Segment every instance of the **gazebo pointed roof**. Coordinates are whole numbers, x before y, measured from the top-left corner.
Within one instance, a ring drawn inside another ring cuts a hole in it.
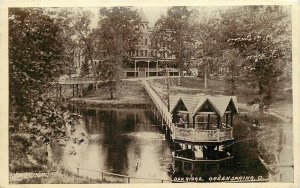
[[[238,112],[237,104],[237,100],[236,96],[217,96],[197,95],[182,95],[178,96],[174,96],[170,97],[170,105],[171,113],[172,113],[180,102],[181,100],[189,112],[193,115],[195,115],[202,107],[205,103],[207,101],[211,104],[215,111],[221,116],[223,116],[231,102],[233,106],[235,111]]]
[[[206,100],[208,100],[210,103],[218,113],[221,117],[222,116],[224,115],[226,110],[230,103],[231,100],[233,104],[236,111],[238,113],[237,102],[236,96],[218,96],[210,97],[212,96],[207,96],[203,103],[199,101],[194,109],[193,114],[194,115],[196,114],[199,109],[203,106]]]

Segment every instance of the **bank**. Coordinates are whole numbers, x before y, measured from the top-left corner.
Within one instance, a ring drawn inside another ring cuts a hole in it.
[[[98,90],[90,90],[86,89],[83,97],[70,97],[68,89],[66,90],[64,98],[69,98],[69,102],[77,103],[79,104],[104,108],[145,108],[149,107],[151,101],[149,99],[143,85],[140,81],[136,80],[132,81],[128,80],[122,80],[119,85],[118,89],[114,93],[114,97],[112,100],[108,91],[103,87],[99,84]]]

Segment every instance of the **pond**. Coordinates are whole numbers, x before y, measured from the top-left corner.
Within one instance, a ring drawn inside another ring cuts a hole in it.
[[[70,111],[77,112],[83,116],[82,121],[76,125],[76,129],[73,134],[80,139],[67,142],[61,145],[57,144],[52,146],[52,151],[50,156],[53,161],[60,164],[66,169],[77,174],[77,168],[80,167],[80,175],[87,176],[93,178],[100,178],[102,173],[90,171],[91,170],[108,172],[125,175],[133,177],[170,180],[175,177],[172,177],[172,145],[165,139],[165,135],[162,133],[160,124],[154,122],[149,109],[110,109],[87,107],[73,107]],[[234,158],[232,166],[222,170],[216,171],[211,174],[208,172],[199,172],[198,176],[203,176],[207,182],[209,177],[205,175],[215,176],[219,175],[226,176],[250,176],[267,178],[268,174],[259,161],[256,152],[256,142],[247,140],[242,141],[238,141],[233,144],[233,152]],[[236,127],[235,134],[237,138],[241,138],[245,135],[243,127]],[[139,182],[148,182],[144,178]]]
[[[155,125],[149,118],[149,111],[144,109],[108,109],[87,108],[83,109],[76,109],[83,117],[83,121],[76,126],[76,131],[79,135],[89,135],[87,141],[86,139],[80,144],[76,144],[69,142],[64,146],[52,146],[52,160],[60,164],[69,171],[76,172],[77,167],[88,169],[116,173],[136,177],[144,177],[158,179],[171,179],[171,171],[172,157],[171,150],[159,125]],[[85,170],[80,170],[80,174],[92,177],[100,177],[100,174]]]

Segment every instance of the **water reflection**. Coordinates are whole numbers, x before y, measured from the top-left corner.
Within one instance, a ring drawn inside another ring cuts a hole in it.
[[[71,108],[70,110],[81,114],[83,120],[76,127],[76,131],[72,133],[74,137],[82,138],[82,140],[78,140],[67,142],[65,146],[56,145],[52,146],[52,160],[63,165],[67,169],[76,173],[77,167],[126,175],[133,177],[151,178],[158,179],[172,179],[171,174],[172,156],[170,147],[165,139],[165,136],[161,133],[160,126],[155,124],[150,117],[150,111],[145,109],[110,109],[88,108]],[[220,168],[207,168],[194,176],[198,177],[202,177],[207,180],[210,176],[216,176],[220,175],[225,176],[262,176],[267,179],[268,173],[264,168],[258,158],[257,144],[254,133],[248,130],[241,124],[236,124],[234,130],[235,141],[232,149],[234,158],[233,163],[230,167]],[[83,170],[80,170],[80,175],[88,176],[94,178],[99,178],[101,174]],[[146,182],[144,179],[139,181]]]
[[[75,172],[77,167],[121,174],[137,177],[144,177],[162,179],[170,179],[169,167],[172,163],[171,152],[167,142],[165,141],[164,136],[160,131],[160,127],[152,123],[148,117],[149,111],[141,109],[94,109],[91,108],[78,110],[83,117],[83,121],[76,126],[76,133],[79,137],[82,135],[90,135],[82,143],[76,144],[69,142],[61,150],[58,146],[52,147],[53,153],[53,160],[60,163],[69,170]],[[80,171],[80,174],[92,177],[99,177],[99,174],[86,171]]]

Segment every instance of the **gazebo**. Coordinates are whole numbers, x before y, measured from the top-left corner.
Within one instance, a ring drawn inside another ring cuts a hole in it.
[[[180,171],[189,176],[199,169],[199,165],[204,164],[215,164],[232,158],[228,145],[234,140],[233,135],[234,116],[238,114],[237,99],[235,96],[218,96],[196,95],[182,95],[178,96],[170,96],[170,112],[172,117],[172,121],[174,125],[173,134],[173,139],[176,144],[177,142],[177,148],[173,154],[173,164],[175,171]]]

